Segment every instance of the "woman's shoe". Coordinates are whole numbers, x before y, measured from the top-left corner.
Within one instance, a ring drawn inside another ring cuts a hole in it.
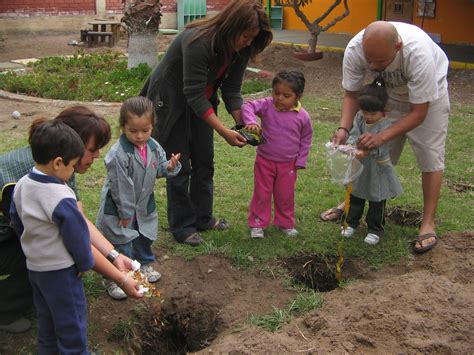
[[[183,243],[192,246],[196,246],[200,245],[205,242],[204,241],[200,234],[201,233],[196,232],[194,233],[193,233],[185,239]]]

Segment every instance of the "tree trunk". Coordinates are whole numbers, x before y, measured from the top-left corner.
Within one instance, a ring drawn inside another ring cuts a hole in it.
[[[316,52],[316,48],[318,40],[318,34],[312,33],[311,32],[311,36],[308,42],[309,46],[308,49],[308,53],[314,53]]]
[[[158,61],[158,54],[157,33],[148,34],[136,32],[129,33],[128,50],[128,63],[127,68],[129,69],[137,66],[142,63],[146,63],[153,69],[157,65]]]

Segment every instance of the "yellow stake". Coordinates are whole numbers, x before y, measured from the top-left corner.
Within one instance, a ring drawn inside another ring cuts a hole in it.
[[[336,280],[340,282],[342,279],[342,268],[344,261],[343,251],[344,239],[340,238],[338,242],[337,248],[338,260],[336,264],[336,272],[335,274]],[[344,219],[342,223],[343,230],[344,229],[348,228],[347,217],[349,211],[350,203],[350,195],[352,191],[352,184],[350,181],[347,186],[345,194],[344,213]]]

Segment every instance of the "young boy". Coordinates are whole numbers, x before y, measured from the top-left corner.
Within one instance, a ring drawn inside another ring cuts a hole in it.
[[[20,237],[21,245],[26,257],[28,272],[33,291],[33,296],[38,318],[38,354],[67,353],[87,353],[87,306],[81,277],[84,272],[92,268],[94,263],[87,224],[77,206],[75,194],[65,183],[74,172],[74,166],[83,154],[84,148],[82,140],[75,131],[61,122],[47,121],[35,129],[30,141],[32,153],[35,165],[30,173],[19,180],[15,188],[10,213],[12,226]]]

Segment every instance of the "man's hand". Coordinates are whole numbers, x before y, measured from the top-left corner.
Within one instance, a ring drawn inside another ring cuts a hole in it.
[[[364,150],[369,150],[377,148],[385,143],[383,137],[380,133],[376,134],[367,133],[363,133],[359,138],[357,144],[357,148]]]
[[[349,137],[349,133],[345,130],[341,128],[337,129],[331,139],[331,142],[337,145],[344,145]]]
[[[131,263],[132,265],[132,260],[126,256],[122,254],[121,254],[114,260],[113,264],[115,267],[121,271],[126,272],[132,270]]]

